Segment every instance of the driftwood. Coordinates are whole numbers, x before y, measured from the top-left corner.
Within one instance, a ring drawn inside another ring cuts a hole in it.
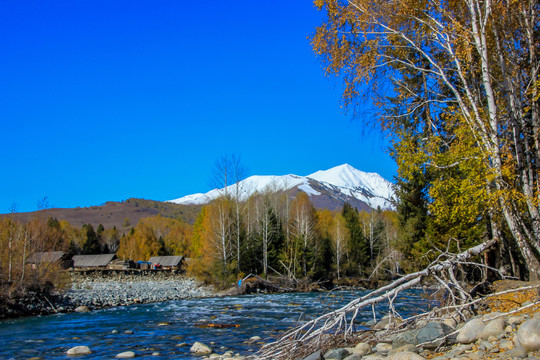
[[[355,320],[362,309],[373,308],[375,304],[387,301],[389,305],[391,319],[402,319],[394,307],[394,301],[400,292],[420,285],[423,279],[429,276],[433,277],[446,291],[450,306],[459,311],[464,308],[460,305],[472,302],[470,295],[461,287],[454,274],[456,267],[463,264],[471,265],[467,261],[470,257],[480,254],[495,244],[497,240],[490,240],[458,254],[444,253],[435,261],[423,270],[406,275],[366,295],[352,301],[348,304],[338,309],[323,315],[287,332],[274,342],[266,345],[257,353],[252,356],[257,359],[290,359],[299,354],[317,350],[320,346],[325,334],[341,335],[346,338],[351,336],[354,332]],[[409,319],[405,319],[405,324],[410,323]]]
[[[248,294],[258,292],[270,292],[274,293],[291,292],[295,289],[291,288],[285,287],[279,285],[279,284],[268,281],[256,275],[251,274],[242,279],[241,285],[239,289],[239,293],[244,294]]]

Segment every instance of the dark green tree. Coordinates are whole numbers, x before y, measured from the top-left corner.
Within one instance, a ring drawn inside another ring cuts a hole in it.
[[[99,241],[98,237],[92,225],[90,224],[86,224],[82,226],[85,233],[86,237],[85,243],[84,241],[82,248],[81,253],[85,255],[94,254],[101,254],[101,245]]]
[[[334,256],[333,252],[330,237],[323,236],[317,239],[318,245],[315,250],[311,260],[311,266],[310,277],[315,281],[322,281],[327,288],[331,285],[332,273],[332,268]]]
[[[364,268],[369,265],[370,253],[369,244],[363,233],[362,227],[359,219],[359,215],[357,209],[353,207],[348,203],[345,203],[342,210],[342,215],[345,220],[347,228],[349,231],[350,236],[349,243],[347,247],[347,273],[350,275],[361,275]]]

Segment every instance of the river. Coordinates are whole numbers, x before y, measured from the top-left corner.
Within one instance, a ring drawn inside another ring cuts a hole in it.
[[[294,293],[194,299],[110,308],[86,313],[71,313],[6,320],[0,322],[0,359],[28,359],[33,357],[47,359],[73,359],[66,354],[67,349],[79,345],[89,346],[93,353],[82,358],[89,359],[113,358],[116,354],[126,351],[134,351],[139,359],[201,359],[189,353],[190,347],[196,340],[213,346],[219,354],[228,351],[245,355],[255,352],[261,344],[247,342],[251,336],[260,336],[262,341],[269,342],[281,332],[316,316],[336,308],[365,293],[360,291],[341,291],[328,293]],[[400,294],[396,301],[396,307],[402,316],[409,316],[427,308],[430,304],[421,290],[410,290]],[[359,321],[367,321],[373,317],[370,309],[359,315]],[[203,324],[227,324],[236,326],[229,328],[207,327]],[[381,305],[376,308],[379,317],[387,311],[386,306]],[[160,356],[151,356],[158,351]],[[133,331],[132,335],[124,332]]]

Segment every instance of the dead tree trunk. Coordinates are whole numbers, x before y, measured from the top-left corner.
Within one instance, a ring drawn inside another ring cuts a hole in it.
[[[483,252],[495,244],[497,240],[490,240],[458,254],[448,254],[447,260],[437,260],[423,270],[403,276],[393,282],[355,300],[336,310],[325,314],[285,333],[275,342],[264,346],[254,357],[258,359],[285,359],[290,358],[298,351],[308,349],[316,349],[322,335],[329,332],[347,337],[353,334],[355,320],[361,309],[367,308],[384,301],[388,301],[392,314],[399,317],[393,305],[393,301],[401,291],[418,286],[425,277],[432,276],[450,290],[450,299],[453,305],[469,301],[470,297],[455,280],[453,272],[457,265],[464,263],[470,258]],[[451,290],[441,279],[440,274],[448,272],[448,278],[452,280],[454,286]]]

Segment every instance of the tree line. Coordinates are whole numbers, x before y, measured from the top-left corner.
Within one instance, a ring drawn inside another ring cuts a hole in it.
[[[300,191],[293,198],[285,191],[267,191],[253,194],[246,201],[240,201],[232,195],[225,194],[203,208],[194,225],[191,246],[192,263],[191,271],[199,277],[214,283],[228,284],[248,274],[258,274],[266,278],[270,275],[286,278],[295,283],[301,281],[329,283],[334,279],[338,280],[343,277],[379,277],[397,273],[396,262],[400,258],[395,249],[397,230],[397,220],[395,212],[378,210],[373,212],[359,211],[346,203],[341,211],[316,210],[306,193]]]
[[[232,196],[222,196],[202,208],[194,224],[190,225],[180,220],[158,215],[142,219],[124,235],[115,228],[105,229],[100,223],[95,230],[91,224],[85,224],[79,228],[53,218],[44,219],[37,216],[27,223],[18,222],[7,216],[0,219],[0,280],[3,284],[28,283],[31,270],[37,281],[55,280],[53,274],[60,269],[49,263],[47,271],[41,273],[34,268],[30,270],[27,260],[36,252],[63,251],[70,255],[114,253],[122,260],[148,260],[151,256],[170,255],[183,255],[191,259],[188,271],[203,280],[225,286],[250,273],[263,276],[280,275],[294,282],[302,280],[327,282],[347,277],[367,277],[377,278],[398,272],[396,264],[400,257],[395,250],[397,238],[397,217],[395,212],[378,210],[373,212],[359,211],[346,203],[341,211],[318,210],[314,208],[307,194],[299,191],[293,198],[286,192],[269,191],[253,194],[248,200],[236,202]]]

